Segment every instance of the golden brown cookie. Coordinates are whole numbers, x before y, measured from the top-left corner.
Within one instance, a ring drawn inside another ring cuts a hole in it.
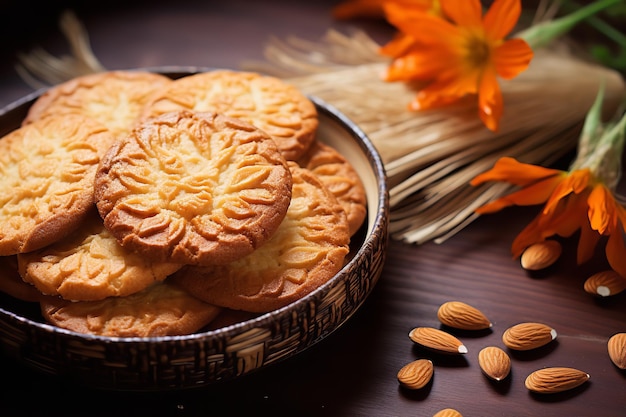
[[[39,249],[69,234],[82,221],[93,206],[93,181],[101,157],[115,138],[103,125],[83,116],[67,115],[42,119],[15,130],[0,140],[0,255],[10,255]]]
[[[8,256],[0,257],[0,292],[6,293],[12,297],[23,301],[32,302],[39,302],[43,295],[33,286],[23,281],[18,271],[18,266],[16,256],[14,255]]]
[[[310,170],[318,176],[324,184],[336,197],[346,212],[351,236],[355,234],[361,226],[366,216],[367,211],[365,190],[358,174],[352,165],[335,148],[316,140],[305,155],[298,160],[299,165]]]
[[[106,226],[124,247],[155,260],[198,265],[224,264],[245,256],[263,244],[276,230],[287,212],[291,195],[291,175],[285,160],[270,137],[262,131],[243,121],[216,114],[179,111],[147,120],[123,140],[117,142],[104,157],[95,179],[96,204]]]
[[[152,337],[190,334],[201,329],[208,324],[219,314],[220,308],[205,303],[190,295],[185,291],[164,281],[156,283],[142,291],[125,297],[113,297],[98,301],[82,301],[74,302],[52,297],[47,297],[41,301],[41,310],[44,317],[49,323],[59,327],[80,333],[116,337]]]
[[[277,309],[297,300],[312,292],[330,279],[342,268],[345,257],[349,251],[349,231],[345,212],[332,193],[326,189],[318,178],[310,171],[290,162],[293,179],[292,201],[286,216],[277,232],[266,244],[244,258],[226,265],[211,267],[185,267],[169,278],[174,282],[206,302],[228,308],[253,312],[265,312]]]
[[[144,107],[155,91],[171,83],[171,79],[163,75],[142,71],[110,71],[81,76],[53,87],[40,96],[31,107],[22,124],[27,124],[49,115],[80,114],[94,119],[100,122],[116,135],[125,135],[130,131],[137,121]]]
[[[164,280],[167,276],[181,268],[181,264],[154,262],[145,257],[122,248],[117,241],[104,226],[101,218],[94,210],[84,223],[72,234],[64,239],[39,250],[18,255],[19,272],[25,282],[31,283],[44,294],[57,296],[74,301],[92,301],[114,296],[126,296],[142,290],[155,282]]]
[[[318,125],[317,111],[314,104],[296,88],[280,79],[255,73],[224,70],[217,70],[187,76],[174,81],[160,92],[152,102],[145,107],[144,118],[182,109],[206,112],[214,112],[242,119],[251,123],[268,133],[272,137],[287,160],[297,160],[313,142]]]

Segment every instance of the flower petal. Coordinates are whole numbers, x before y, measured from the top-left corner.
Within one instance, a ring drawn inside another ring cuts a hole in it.
[[[560,201],[556,209],[548,212],[543,211],[514,239],[511,250],[515,257],[520,256],[527,247],[535,243],[543,241],[547,238],[556,235],[564,237],[568,237],[572,235],[585,224],[587,223],[586,212],[586,199],[576,195],[575,198]]]
[[[501,39],[507,36],[515,26],[521,14],[521,0],[495,0],[485,15],[483,21],[484,27],[487,34],[491,39]]]
[[[379,49],[379,53],[386,56],[394,57],[398,57],[409,52],[410,50],[416,43],[414,38],[401,32],[398,32],[393,39]]]
[[[548,212],[555,209],[557,203],[571,193],[578,194],[582,193],[587,187],[591,178],[591,173],[589,169],[582,169],[571,172],[566,176],[565,176],[561,182],[555,189],[551,197],[547,202],[544,208],[544,212]]]
[[[492,202],[482,206],[474,211],[479,214],[493,213],[503,208],[514,205],[521,206],[525,206],[541,204],[548,200],[554,189],[561,180],[559,177],[550,177],[530,185],[520,190],[500,198]]]
[[[493,55],[494,64],[498,75],[505,79],[512,79],[527,69],[534,55],[533,51],[527,43],[521,39],[511,39],[496,48]]]
[[[456,102],[461,97],[447,96],[435,94],[429,94],[423,90],[422,90],[408,106],[409,110],[416,111],[431,109],[441,108]]]
[[[589,222],[584,222],[581,226],[581,231],[578,244],[577,251],[577,263],[580,265],[586,262],[592,258],[595,253],[595,249],[600,239],[601,235],[594,230],[590,228]]]
[[[520,186],[526,186],[535,182],[555,176],[563,176],[567,174],[566,172],[559,170],[547,168],[536,165],[528,164],[519,162],[515,159],[510,157],[501,157],[494,165],[492,169],[478,175],[471,180],[470,184],[476,186],[488,181],[503,181]]]
[[[588,215],[590,223],[592,229],[603,235],[610,234],[616,232],[617,220],[617,216],[615,202],[612,195],[608,189],[602,185],[595,186],[588,197]]]
[[[417,80],[430,81],[441,75],[443,71],[449,71],[450,68],[456,68],[454,57],[450,57],[445,50],[438,48],[423,48],[418,52],[409,52],[404,55],[394,59],[387,68],[387,70],[383,77],[385,81],[412,81]]]
[[[553,233],[563,237],[568,237],[589,223],[587,217],[587,192],[581,194],[577,194],[560,201],[556,209],[551,215]]]
[[[443,14],[455,23],[461,26],[480,27],[482,26],[482,6],[480,0],[441,0],[440,2],[443,10]]]
[[[483,71],[478,90],[478,96],[479,116],[487,128],[493,131],[497,131],[499,123],[503,110],[503,101],[501,91],[496,77],[495,68],[491,67],[486,67]]]
[[[418,42],[424,44],[444,45],[444,47],[449,44],[459,44],[462,40],[458,27],[443,18],[418,10],[408,10],[398,5],[392,3],[385,6],[386,13],[388,22],[397,28],[402,32],[412,37]]]
[[[439,107],[455,102],[466,95],[474,93],[475,83],[470,79],[459,74],[458,76],[450,75],[443,79],[446,74],[442,74],[442,78],[431,83],[426,87],[420,90],[412,107],[415,110],[421,110]]]
[[[535,243],[541,242],[546,239],[541,235],[541,229],[539,226],[539,221],[541,214],[534,218],[516,237],[513,242],[511,247],[511,251],[514,258],[521,256],[525,249]]]
[[[624,236],[620,229],[609,236],[605,249],[605,253],[610,266],[614,270],[623,277],[626,277],[626,256],[623,255],[626,253],[626,247],[624,243]]]

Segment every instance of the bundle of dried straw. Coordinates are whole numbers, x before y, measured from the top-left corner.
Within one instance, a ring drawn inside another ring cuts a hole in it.
[[[510,156],[524,162],[544,165],[552,163],[575,149],[582,121],[594,100],[601,83],[606,83],[605,109],[615,110],[624,94],[624,83],[620,75],[614,71],[579,60],[566,51],[548,50],[538,51],[529,69],[513,80],[502,83],[505,108],[499,131],[495,133],[486,129],[476,115],[476,102],[466,101],[447,108],[420,112],[408,111],[407,106],[417,92],[405,83],[390,83],[382,81],[380,75],[388,64],[377,52],[379,46],[364,33],[358,32],[350,36],[330,30],[323,39],[316,43],[296,38],[272,39],[266,48],[266,63],[244,63],[244,69],[261,71],[286,78],[306,93],[320,97],[335,106],[359,125],[374,143],[384,160],[390,186],[391,236],[411,243],[442,242],[474,220],[476,208],[502,195],[509,188],[501,183],[474,188],[468,184],[474,176],[490,168],[499,157]]]
[[[460,102],[448,108],[419,112],[409,111],[407,106],[417,91],[405,83],[389,83],[381,80],[380,75],[387,64],[387,60],[378,54],[379,45],[360,30],[348,36],[330,29],[322,40],[314,41],[293,37],[283,40],[270,38],[265,50],[266,62],[242,62],[242,69],[256,71],[286,79],[306,93],[321,98],[347,115],[366,133],[380,152],[386,167],[390,189],[390,233],[392,238],[418,244],[429,241],[440,243],[456,233],[476,218],[475,209],[510,190],[502,183],[473,187],[468,182],[476,175],[490,168],[499,157],[510,156],[523,162],[544,165],[551,164],[574,150],[585,115],[591,106],[602,82],[606,85],[605,109],[613,112],[624,95],[624,82],[618,73],[603,67],[584,62],[566,51],[549,50],[537,52],[529,69],[516,78],[501,85],[505,105],[499,131],[495,133],[485,128],[477,116],[475,101]],[[94,72],[102,69],[87,47],[86,34],[73,15],[66,15],[66,34],[74,48],[75,59],[62,61],[43,56],[40,52],[21,56],[23,67],[32,73],[37,67],[39,77],[53,83],[84,73],[86,68]],[[44,66],[37,58],[56,65]]]

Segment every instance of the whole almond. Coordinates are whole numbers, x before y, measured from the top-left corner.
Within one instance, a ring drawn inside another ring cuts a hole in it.
[[[430,327],[419,327],[412,329],[409,333],[409,337],[413,342],[433,350],[449,353],[459,353],[463,354],[468,352],[468,350],[460,340],[448,333],[438,329]]]
[[[490,321],[481,311],[474,307],[465,303],[458,301],[450,301],[442,304],[438,310],[437,315],[442,324],[453,328],[465,330],[482,330],[490,328],[492,325]]]
[[[489,346],[482,349],[479,353],[478,357],[479,365],[483,372],[490,378],[496,381],[501,381],[509,375],[511,368],[511,361],[507,353],[498,347],[493,346]]]
[[[626,333],[617,333],[610,337],[607,344],[608,352],[609,356],[611,360],[618,368],[622,369],[626,369]]]
[[[441,410],[432,416],[435,417],[462,417],[462,414],[456,410],[451,408],[447,408]]]
[[[527,270],[541,270],[555,263],[561,255],[562,249],[561,245],[558,241],[552,240],[547,240],[545,241],[536,243],[525,249],[521,256],[521,267]]]
[[[427,385],[432,378],[434,371],[433,363],[427,359],[418,359],[407,364],[401,368],[397,375],[397,378],[401,385],[410,389],[420,389]]]
[[[617,294],[625,290],[626,288],[626,279],[613,270],[606,270],[594,274],[587,279],[584,284],[584,290],[588,293],[593,295],[605,297]]]
[[[527,322],[515,325],[509,328],[503,333],[502,338],[503,343],[509,348],[515,350],[531,350],[546,345],[557,337],[557,332],[552,328],[542,323]]]
[[[539,393],[557,393],[572,389],[579,386],[589,380],[590,376],[589,374],[578,369],[565,367],[551,367],[535,371],[528,376],[525,381],[525,385],[528,390]]]

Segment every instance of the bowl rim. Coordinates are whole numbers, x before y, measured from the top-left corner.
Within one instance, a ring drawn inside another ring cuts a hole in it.
[[[389,196],[384,165],[381,157],[373,143],[361,128],[334,106],[313,95],[306,95],[314,103],[317,110],[332,121],[346,128],[346,133],[353,137],[367,159],[375,177],[377,190],[376,214],[360,246],[353,256],[334,277],[302,298],[281,308],[264,313],[256,317],[215,329],[183,335],[140,337],[115,337],[80,333],[65,329],[46,323],[33,320],[0,306],[0,316],[41,330],[84,342],[138,344],[194,342],[239,335],[246,331],[256,328],[266,328],[278,317],[287,316],[316,298],[320,298],[341,282],[363,253],[369,250],[373,238],[378,234],[383,233],[382,239],[387,239],[387,211]],[[198,72],[216,70],[212,68],[190,66],[166,66],[162,67],[150,67],[135,69],[161,73],[172,77],[183,76]],[[21,107],[28,106],[49,87],[45,87],[32,92],[12,102],[0,109],[0,118],[13,111],[18,111]]]

